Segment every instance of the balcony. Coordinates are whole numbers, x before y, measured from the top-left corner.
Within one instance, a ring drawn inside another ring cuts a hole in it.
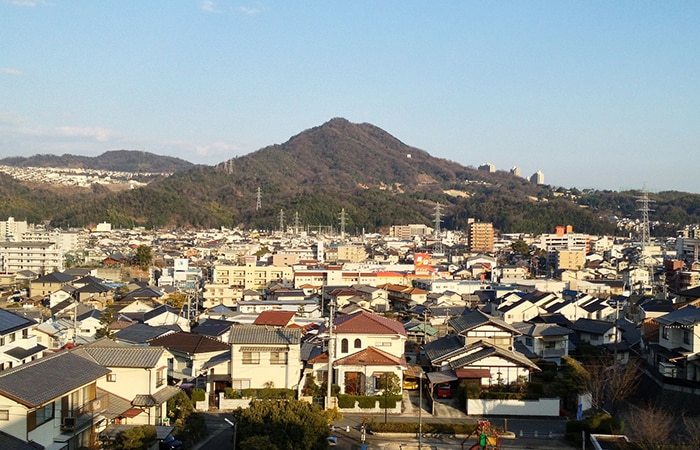
[[[91,423],[94,418],[108,408],[109,400],[108,395],[104,394],[96,397],[95,399],[91,400],[76,408],[66,409],[61,409],[61,430],[65,432],[74,432],[85,428]]]

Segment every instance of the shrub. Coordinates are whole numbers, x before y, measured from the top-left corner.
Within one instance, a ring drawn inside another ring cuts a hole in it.
[[[357,397],[348,395],[343,394],[339,394],[338,397],[338,404],[339,408],[355,408],[356,398]]]
[[[111,447],[116,450],[144,450],[150,448],[157,438],[155,426],[151,425],[143,425],[127,429],[117,434],[114,442]]]
[[[242,398],[242,397],[239,390],[228,387],[226,387],[224,391],[224,398],[229,399],[238,399]]]
[[[206,394],[204,390],[199,388],[193,388],[191,391],[191,400],[194,402],[200,401],[204,401],[206,397]]]

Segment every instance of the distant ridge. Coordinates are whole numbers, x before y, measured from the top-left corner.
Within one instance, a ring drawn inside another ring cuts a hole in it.
[[[28,157],[11,157],[0,159],[0,165],[19,167],[43,167],[66,168],[76,168],[125,172],[172,173],[191,169],[194,164],[178,158],[167,156],[163,156],[143,151],[133,150],[113,150],[94,157],[65,154],[61,155],[41,154]]]
[[[148,228],[197,228],[240,227],[264,230],[280,230],[296,223],[304,229],[339,228],[343,210],[347,233],[387,231],[389,226],[419,223],[434,226],[436,208],[439,204],[443,229],[464,229],[469,218],[492,223],[500,232],[551,233],[557,225],[572,225],[575,231],[596,234],[629,234],[629,229],[617,229],[613,216],[636,218],[638,192],[582,191],[535,184],[503,171],[487,172],[435,157],[424,151],[407,145],[382,129],[367,123],[354,123],[342,118],[335,118],[295,135],[286,142],[266,147],[246,155],[232,158],[213,166],[193,165],[168,177],[157,177],[145,187],[113,192],[96,185],[89,190],[67,193],[42,187],[26,186],[9,177],[0,177],[0,218],[12,216],[19,220],[48,221],[55,227],[88,226],[107,221],[117,228],[144,226]],[[655,204],[655,217],[666,218],[670,236],[683,224],[700,223],[700,195],[675,192],[651,194]],[[130,163],[130,169],[155,171],[157,163],[164,172],[162,157],[150,158],[150,165]],[[109,157],[140,161],[146,157],[125,152],[106,152]],[[465,159],[483,160],[483,155],[465,143]],[[261,208],[257,207],[257,190],[261,193]],[[111,170],[119,170],[116,165],[103,165]],[[663,232],[663,225],[658,225],[654,231]]]

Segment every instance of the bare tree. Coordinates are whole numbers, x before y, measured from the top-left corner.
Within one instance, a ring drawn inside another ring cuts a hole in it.
[[[674,428],[675,420],[674,416],[668,411],[656,405],[650,404],[642,407],[630,406],[625,415],[625,434],[642,450],[654,450],[664,448],[670,444],[670,441],[675,432]]]
[[[641,364],[637,358],[630,358],[625,364],[615,363],[614,359],[609,357],[599,358],[585,366],[590,376],[587,381],[587,386],[591,394],[593,408],[601,409],[607,401],[614,411],[618,406],[632,395],[638,387],[642,377]]]
[[[700,449],[700,418],[696,417],[690,417],[684,416],[683,418],[684,434],[683,432],[684,437],[683,441],[685,445],[689,448],[694,449]]]

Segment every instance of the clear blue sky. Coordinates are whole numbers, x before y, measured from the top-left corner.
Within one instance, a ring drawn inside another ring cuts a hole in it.
[[[407,144],[472,167],[489,161],[502,171],[518,165],[525,177],[541,169],[547,184],[578,188],[700,191],[700,1],[390,1],[326,0],[322,1],[126,0],[0,0],[0,157],[51,153],[95,156],[113,149],[134,149],[183,158],[194,163],[213,164],[287,139],[336,116],[377,125]]]

